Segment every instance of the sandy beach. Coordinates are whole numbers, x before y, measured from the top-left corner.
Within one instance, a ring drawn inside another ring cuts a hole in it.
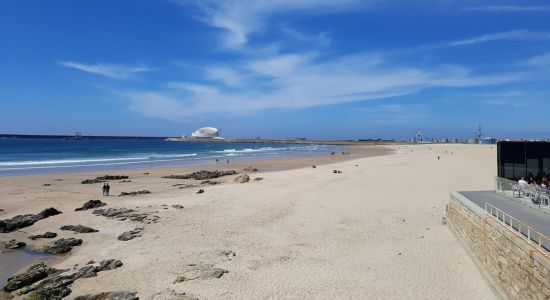
[[[187,173],[196,169],[160,169],[108,172],[113,175],[128,175],[131,182],[112,181],[111,197],[101,196],[101,184],[80,184],[81,180],[103,175],[99,173],[0,177],[0,220],[53,207],[63,212],[17,231],[0,234],[0,241],[21,240],[39,250],[59,238],[80,238],[83,244],[48,264],[59,269],[81,268],[91,260],[118,259],[124,264],[116,269],[98,273],[96,277],[78,279],[70,287],[72,293],[66,298],[111,291],[133,291],[141,299],[322,299],[493,299],[497,297],[465,249],[441,219],[451,190],[492,190],[496,173],[496,146],[447,144],[443,145],[423,145],[351,147],[351,154],[211,166],[208,169],[231,170],[250,175],[250,182],[234,183],[235,175],[212,179],[224,182],[215,185],[201,184],[198,180],[166,179],[161,176]],[[127,208],[159,220],[150,223],[109,218],[92,214],[93,210],[73,211],[92,198],[107,203],[103,208]],[[77,233],[59,230],[62,225],[84,225],[100,231],[89,233]],[[136,228],[143,228],[139,236],[127,241],[116,240],[119,234]],[[56,239],[29,240],[28,235],[42,234],[47,231],[58,233]],[[147,190],[152,194],[118,197],[120,192]],[[205,276],[212,269],[226,270],[221,276]],[[243,172],[248,165],[257,167],[260,172]],[[183,184],[195,185],[183,189]]]

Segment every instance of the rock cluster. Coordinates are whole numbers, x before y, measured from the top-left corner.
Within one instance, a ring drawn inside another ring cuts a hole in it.
[[[53,232],[45,232],[44,234],[32,235],[28,237],[29,239],[34,240],[42,238],[44,238],[48,239],[57,237],[57,234]]]
[[[108,205],[100,200],[90,200],[85,203],[79,208],[76,208],[75,211],[82,211],[90,209],[97,208]]]
[[[63,213],[54,208],[49,208],[44,210],[37,214],[32,214],[18,215],[10,219],[0,220],[0,233],[6,233],[10,232],[26,227],[31,226],[38,221],[55,215]]]
[[[131,209],[123,208],[110,208],[106,209],[98,209],[93,211],[92,214],[122,221],[128,220],[142,222],[151,223],[151,222],[155,223],[159,218],[159,217],[155,215],[151,215],[147,213],[138,213]]]
[[[178,209],[182,209],[185,207],[179,204],[176,204],[171,206],[174,208]]]
[[[75,297],[74,299],[77,300],[136,300],[140,299],[136,296],[138,292],[121,291],[117,291],[115,292],[104,292],[97,294],[92,295],[90,294],[82,296]],[[174,298],[169,298],[172,299],[176,299]]]
[[[136,237],[141,237],[141,233],[143,230],[143,228],[135,228],[135,229],[124,232],[116,238],[121,241],[127,241],[132,239]]]
[[[4,291],[11,292],[34,283],[47,277],[49,274],[57,272],[58,270],[50,268],[43,263],[39,263],[32,266],[24,273],[15,275],[7,279],[7,283],[4,287]]]
[[[178,179],[186,179],[205,180],[209,179],[223,177],[223,176],[234,175],[238,173],[234,170],[215,170],[211,171],[205,170],[195,172],[191,173],[182,175],[174,175],[164,176],[161,178]]]
[[[127,179],[130,177],[123,175],[106,175],[102,176],[99,176],[93,179],[86,179],[80,182],[83,184],[90,184],[99,183],[110,180],[118,180]]]
[[[81,225],[67,225],[60,227],[61,230],[74,231],[72,232],[82,233],[86,233],[99,232],[99,230],[93,229],[93,228]]]
[[[18,289],[20,290],[19,294],[29,294],[28,299],[60,299],[69,295],[71,292],[70,286],[78,279],[83,278],[96,277],[98,272],[115,269],[123,265],[120,260],[109,259],[103,261],[98,265],[88,265],[83,267],[75,272],[68,274],[64,273],[51,277],[42,280],[33,284],[28,284]]]
[[[258,177],[254,178],[254,181],[259,181],[263,180],[263,177]]]
[[[66,239],[62,238],[53,243],[52,245],[48,246],[46,246],[43,250],[43,252],[51,254],[59,254],[66,253],[70,251],[71,251],[74,246],[79,246],[83,243],[81,239],[70,238]]]
[[[16,249],[21,248],[27,245],[25,244],[27,243],[20,241],[18,241],[14,239],[11,240],[5,244],[5,248],[8,249]]]
[[[143,190],[139,191],[125,192],[122,192],[118,195],[121,196],[133,196],[145,194],[151,194],[151,192],[147,190]]]
[[[238,176],[233,180],[238,183],[243,183],[248,182],[250,181],[250,177],[246,174],[243,174]]]

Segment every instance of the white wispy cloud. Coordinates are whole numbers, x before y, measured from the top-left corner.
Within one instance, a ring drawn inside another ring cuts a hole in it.
[[[550,53],[546,53],[538,56],[533,57],[527,60],[526,60],[524,64],[528,66],[542,67],[546,67],[550,66]]]
[[[455,41],[445,44],[451,46],[464,46],[482,43],[494,41],[505,40],[545,40],[550,39],[550,33],[546,32],[541,32],[521,30],[513,30],[515,31],[510,31],[487,34],[465,39]]]
[[[398,65],[387,60],[380,54],[367,54],[363,53],[330,59],[315,56],[310,53],[281,54],[259,59],[244,60],[224,67],[227,74],[239,74],[247,78],[245,84],[230,83],[228,88],[226,76],[210,77],[211,82],[172,82],[157,90],[151,91],[129,91],[124,93],[132,108],[145,115],[175,120],[203,114],[222,113],[242,114],[271,109],[294,109],[387,98],[412,94],[430,88],[457,88],[501,85],[510,83],[535,80],[531,74],[519,72],[492,74],[477,74],[465,67],[452,65],[440,65],[427,68],[409,67]],[[162,105],[155,106],[156,101]]]
[[[87,64],[75,62],[67,61],[57,63],[62,66],[79,70],[85,72],[106,77],[110,78],[115,79],[123,80],[132,78],[135,74],[151,71],[152,69],[148,67],[144,66],[128,66],[116,64],[105,64],[101,63],[95,64]]]
[[[504,5],[502,6],[485,6],[467,7],[463,9],[468,10],[477,11],[500,12],[541,12],[550,11],[550,6],[530,6],[528,5],[522,6]]]
[[[240,48],[247,44],[250,34],[263,31],[266,21],[274,15],[285,12],[299,11],[305,13],[333,13],[339,11],[352,9],[358,5],[365,5],[371,2],[379,2],[379,0],[342,0],[338,1],[328,0],[280,0],[276,1],[252,0],[214,1],[216,0],[179,0],[174,2],[187,7],[191,6],[198,7],[204,15],[200,19],[211,26],[225,30],[226,33],[223,39],[223,45],[227,48]]]

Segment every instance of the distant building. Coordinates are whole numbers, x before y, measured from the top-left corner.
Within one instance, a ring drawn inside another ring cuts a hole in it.
[[[191,136],[194,138],[220,138],[220,132],[217,128],[211,127],[202,127],[204,128],[200,128],[193,132]]]

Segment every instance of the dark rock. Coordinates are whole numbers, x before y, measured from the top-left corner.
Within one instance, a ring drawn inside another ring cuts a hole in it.
[[[143,228],[135,228],[135,229],[128,231],[124,232],[116,238],[119,240],[123,241],[127,241],[132,239],[136,237],[140,237],[142,232]]]
[[[97,263],[93,260],[90,260],[90,261],[85,264],[87,265],[93,264]]]
[[[42,238],[44,238],[48,239],[57,237],[57,234],[53,232],[45,232],[47,233],[37,235],[33,235],[28,237],[29,239],[34,240]]]
[[[74,298],[74,300],[138,300],[140,299],[136,296],[137,292],[122,291],[119,291],[115,292],[104,292],[97,294],[92,295],[90,294]]]
[[[55,215],[61,214],[62,212],[57,210],[54,208],[48,208],[37,214],[33,215],[34,214],[18,215],[10,219],[0,220],[0,233],[5,233],[10,232],[26,227],[31,226],[38,221]]]
[[[171,206],[174,208],[179,209],[183,209],[184,207],[184,206],[177,204]]]
[[[27,299],[31,299],[50,300],[48,299],[56,300],[61,299],[71,293],[70,285],[71,285],[77,280],[81,278],[97,277],[97,273],[102,271],[115,269],[123,265],[120,260],[109,259],[103,261],[98,265],[88,265],[70,274],[61,274],[56,276],[50,277],[29,286],[25,287],[20,290],[19,294],[29,294]]]
[[[202,181],[201,184],[202,184],[216,185],[221,183],[224,181],[220,181],[204,180],[206,181]]]
[[[197,194],[201,194],[205,192],[204,191],[203,189],[199,189],[197,192]]]
[[[25,242],[18,241],[14,239],[11,240],[5,244],[5,248],[8,249],[18,249],[23,247],[27,245],[26,244]]]
[[[133,181],[130,180],[121,180],[123,181],[119,181],[119,183],[129,183]]]
[[[75,211],[82,211],[94,208],[98,208],[106,205],[108,205],[100,200],[90,200],[85,203],[80,208],[76,208]]]
[[[151,194],[151,192],[147,190],[143,190],[139,191],[125,192],[122,192],[118,195],[121,196],[133,196],[145,194]]]
[[[43,186],[51,186],[51,184],[43,184]]]
[[[254,181],[259,181],[263,180],[263,177],[258,177],[254,178]]]
[[[24,273],[15,275],[8,278],[6,285],[4,287],[4,291],[11,292],[32,284],[47,277],[51,273],[58,271],[57,269],[50,268],[43,263],[39,263],[32,266]]]
[[[92,214],[118,220],[123,221],[128,219],[132,221],[145,222],[155,222],[160,218],[155,215],[151,215],[147,213],[138,213],[131,209],[123,208],[109,208],[107,209],[98,209],[93,211]]]
[[[251,166],[244,168],[243,171],[248,172],[257,172],[258,170],[258,169],[252,166]]]
[[[105,181],[114,180],[118,180],[127,179],[130,177],[123,175],[107,175],[103,176],[99,176],[93,179],[86,179],[80,182],[83,184],[89,184],[100,183]]]
[[[316,165],[312,165],[312,168],[317,168]]]
[[[66,239],[63,238],[56,241],[51,245],[43,249],[43,252],[51,254],[59,254],[66,253],[70,251],[71,251],[74,246],[79,246],[83,243],[81,239],[70,238]]]
[[[164,176],[161,178],[178,179],[187,179],[204,180],[237,174],[238,173],[234,170],[221,170],[223,171],[216,170],[210,171],[206,170],[203,170],[199,171],[183,175],[174,175]]]
[[[333,173],[337,174],[341,174],[343,172],[339,170],[333,170]]]
[[[60,227],[61,230],[65,230],[72,231],[80,233],[87,233],[98,232],[100,231],[86,226],[80,225],[67,225]]]

